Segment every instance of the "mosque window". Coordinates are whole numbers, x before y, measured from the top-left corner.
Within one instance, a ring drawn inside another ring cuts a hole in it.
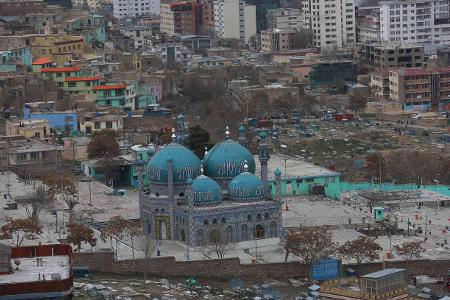
[[[212,222],[213,224],[217,224],[217,219],[214,218]]]
[[[251,221],[252,220],[252,216],[250,215],[248,215],[247,218],[248,221]]]
[[[185,193],[184,195],[184,192],[183,192],[179,193],[180,198],[181,197],[184,197]]]
[[[208,225],[209,223],[209,222],[206,218],[204,221],[204,225]]]
[[[160,209],[155,209],[156,212],[160,211],[158,210]]]
[[[269,213],[265,213],[265,219],[269,219]]]
[[[261,220],[261,214],[258,213],[257,216],[257,220]]]
[[[156,194],[155,192],[156,197],[160,196],[159,195],[158,191]]]
[[[226,223],[226,218],[222,218],[221,222],[222,220],[222,223]]]
[[[166,211],[164,210],[166,209],[161,209],[162,212]]]

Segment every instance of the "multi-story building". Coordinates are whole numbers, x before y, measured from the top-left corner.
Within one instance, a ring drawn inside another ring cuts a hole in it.
[[[374,7],[358,7],[356,11],[355,17],[356,21],[356,38],[357,42],[381,41],[380,32],[380,10],[378,6]]]
[[[97,96],[96,105],[100,107],[109,107],[122,108],[125,110],[134,110],[136,107],[136,82],[130,82],[128,83],[120,84],[102,85],[91,87]]]
[[[84,40],[83,36],[57,35],[47,35],[35,37],[32,46],[32,55],[33,59],[36,59],[46,57],[54,61],[58,65],[62,65],[66,62],[70,60],[74,57],[82,57],[84,53]]]
[[[386,70],[378,70],[371,73],[371,77],[370,86],[371,96],[376,100],[389,100],[390,95],[389,86],[389,72]]]
[[[190,2],[172,2],[170,3],[162,3],[161,8],[160,31],[171,35],[178,34],[184,35],[191,34],[196,34],[199,29],[200,25],[202,21],[202,4],[198,4]]]
[[[294,48],[295,41],[295,37],[297,33],[297,31],[293,29],[284,30],[278,29],[274,29],[272,30],[265,30],[261,31],[261,51],[267,52],[280,51],[288,50]]]
[[[54,110],[54,103],[42,102],[32,102],[24,104],[23,115],[24,120],[47,120],[51,128],[59,131],[72,132],[77,131],[78,127],[77,118],[77,112],[72,110],[68,111],[58,111]]]
[[[441,45],[450,45],[450,28],[449,5],[449,0],[392,0],[388,1],[384,1],[380,3],[380,32],[382,40],[391,42],[395,41],[400,42],[420,43],[430,47],[430,51]]]
[[[314,35],[314,42],[315,46],[323,48],[326,47],[340,47],[352,45],[356,42],[355,23],[355,15],[354,0],[342,0],[344,1],[333,0],[329,1],[323,0],[312,1],[308,0],[302,0],[303,23],[304,27],[311,30]]]
[[[287,30],[293,29],[298,30],[303,26],[303,21],[300,9],[288,8],[281,8],[279,9],[267,10],[267,29],[270,30],[276,29]]]
[[[129,17],[133,17],[149,15],[153,14],[158,15],[160,14],[160,0],[113,0],[113,14],[115,18],[121,19]]]
[[[219,0],[215,2],[214,7],[215,34],[217,38],[231,38],[240,39],[248,43],[249,38],[255,34],[256,34],[256,6],[247,4],[244,0]]]
[[[319,90],[321,91],[325,91],[329,93],[342,93],[345,89],[345,83],[352,83],[356,82],[357,76],[357,70],[356,66],[352,61],[348,60],[321,60],[316,63],[311,69],[309,76],[311,89],[315,91]]]
[[[410,68],[413,67],[423,67],[425,59],[424,50],[423,46],[416,44],[411,44],[380,42],[365,42],[367,43],[362,43],[357,46],[356,58],[360,68],[364,70],[371,71],[377,69],[386,69],[402,67]]]
[[[444,68],[431,69],[421,68],[404,68],[389,71],[389,85],[390,99],[402,103],[404,111],[426,111],[433,106],[439,106],[439,105],[450,101],[450,68],[446,67]]]
[[[281,6],[280,0],[245,0],[246,4],[249,5],[254,5],[256,10],[256,32],[258,33],[262,30],[268,29],[267,20],[267,11],[280,8]]]

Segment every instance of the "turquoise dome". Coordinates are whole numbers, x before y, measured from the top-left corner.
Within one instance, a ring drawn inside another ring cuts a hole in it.
[[[174,183],[186,183],[187,179],[197,177],[200,173],[201,161],[191,150],[177,143],[173,142],[155,153],[149,162],[147,171],[150,183],[167,183],[168,179],[167,168],[168,161],[172,161],[174,173]]]
[[[192,181],[192,186],[193,202],[195,206],[206,206],[217,205],[221,203],[222,199],[222,193],[219,184],[210,178],[204,175],[201,175]]]
[[[260,178],[253,174],[248,172],[244,172],[237,176],[230,182],[228,190],[230,197],[232,201],[241,202],[247,202],[260,201],[264,199],[266,192],[266,187],[264,183]]]
[[[278,168],[277,168],[274,173],[274,174],[276,177],[281,176],[282,173],[280,169]]]
[[[255,162],[253,157],[249,150],[238,143],[230,139],[225,140],[225,141],[215,145],[214,147],[210,149],[203,160],[206,175],[214,179],[232,179],[244,171],[244,164],[247,160],[249,172],[254,173],[255,171]]]

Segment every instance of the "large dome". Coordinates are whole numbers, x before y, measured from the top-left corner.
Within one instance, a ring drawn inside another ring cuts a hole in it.
[[[230,180],[244,171],[244,164],[247,160],[249,172],[254,173],[255,171],[255,161],[249,150],[238,143],[230,139],[228,139],[223,142],[215,145],[206,155],[203,161],[206,175],[214,179],[228,179]]]
[[[222,199],[222,195],[220,186],[215,181],[205,175],[201,175],[192,181],[193,202],[195,206],[206,206],[217,205],[221,203]]]
[[[264,199],[267,190],[265,184],[260,178],[253,174],[248,172],[244,172],[237,176],[230,182],[228,190],[230,197],[232,201],[241,202],[247,202],[260,201]]]
[[[201,161],[192,151],[177,143],[173,142],[155,153],[149,162],[148,167],[148,175],[150,183],[167,183],[168,179],[167,168],[168,161],[172,161],[173,165],[174,176],[173,177],[174,183],[181,183],[185,184],[187,179],[197,177],[200,173]]]

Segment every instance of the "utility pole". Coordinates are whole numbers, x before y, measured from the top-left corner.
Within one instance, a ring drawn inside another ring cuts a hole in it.
[[[92,200],[91,185],[92,179],[90,176],[89,180],[88,184],[89,182],[89,206],[92,206]]]

